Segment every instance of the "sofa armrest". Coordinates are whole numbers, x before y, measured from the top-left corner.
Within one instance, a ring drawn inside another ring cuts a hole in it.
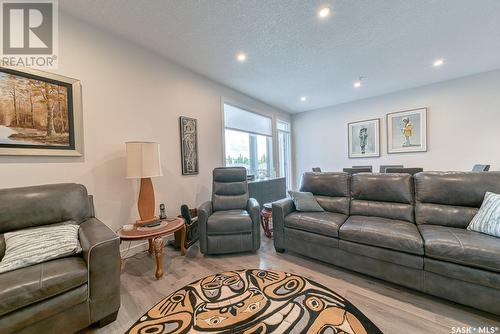
[[[96,218],[89,218],[80,225],[79,234],[80,243],[82,248],[84,260],[86,261],[88,270],[88,282],[91,322],[95,323],[112,314],[118,311],[120,304],[120,239],[110,228]]]
[[[93,195],[88,195],[89,205],[89,218],[95,217],[95,209]]]
[[[295,206],[293,202],[290,198],[286,198],[272,203],[273,229],[273,238],[275,249],[281,253],[285,248],[284,241],[284,225],[285,217],[291,213],[295,211]]]
[[[200,250],[204,255],[207,251],[207,226],[208,218],[212,215],[213,211],[212,201],[207,201],[201,205],[198,209],[198,222],[199,236]]]
[[[257,200],[253,198],[249,198],[247,202],[247,204],[246,209],[252,221],[252,233],[253,245],[253,249],[256,250],[260,248],[260,218],[261,220],[260,211],[260,206]]]
[[[258,225],[260,222],[260,206],[256,199],[252,198],[249,198],[247,202],[246,210],[247,210],[253,223]]]

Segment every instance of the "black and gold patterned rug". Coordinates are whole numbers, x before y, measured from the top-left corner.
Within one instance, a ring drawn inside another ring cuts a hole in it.
[[[182,288],[163,299],[136,322],[127,332],[128,334],[199,333],[234,333],[255,334],[274,333],[369,334],[382,333],[371,321],[348,301],[325,287],[306,278],[285,272],[251,269],[226,272],[205,277]]]

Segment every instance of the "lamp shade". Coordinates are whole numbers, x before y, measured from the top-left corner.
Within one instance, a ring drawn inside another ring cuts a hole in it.
[[[151,142],[126,142],[127,162],[127,169],[126,178],[145,178],[163,176],[161,167],[159,147],[159,143]]]

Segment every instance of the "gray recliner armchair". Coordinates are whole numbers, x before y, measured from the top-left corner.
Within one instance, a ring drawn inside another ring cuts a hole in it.
[[[198,210],[198,216],[200,243],[200,251],[205,254],[219,254],[249,251],[254,251],[260,248],[260,209],[259,204],[254,198],[249,198],[246,169],[242,167],[222,167],[213,169],[213,183],[212,200],[201,205]]]
[[[0,190],[0,261],[6,251],[4,233],[22,229],[54,224],[79,224],[79,241],[83,251],[78,255],[55,259],[0,274],[0,334],[26,334],[73,333],[95,323],[101,327],[115,320],[120,306],[120,268],[119,237],[108,227],[95,217],[92,198],[82,184],[54,184],[47,185]]]

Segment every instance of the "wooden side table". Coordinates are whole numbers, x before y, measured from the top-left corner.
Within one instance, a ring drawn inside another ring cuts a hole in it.
[[[134,225],[134,229],[126,231],[122,228],[117,231],[117,233],[122,241],[129,241],[148,240],[149,244],[149,253],[155,255],[156,261],[156,269],[155,278],[160,279],[163,275],[163,252],[164,244],[163,237],[168,235],[175,234],[181,241],[180,253],[184,256],[186,251],[185,247],[186,233],[185,220],[182,218],[171,218],[173,219],[162,220],[159,226],[151,227],[142,227]]]
[[[272,238],[272,229],[269,225],[269,221],[272,217],[272,203],[265,203],[260,213],[261,217],[261,224],[264,231],[266,237],[268,238]]]

